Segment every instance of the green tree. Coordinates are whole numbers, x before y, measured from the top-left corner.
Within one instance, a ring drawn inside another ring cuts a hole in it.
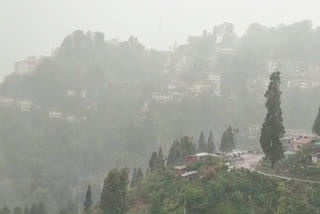
[[[198,147],[197,151],[200,152],[207,152],[208,148],[208,146],[205,141],[205,137],[203,132],[201,132],[199,138],[198,143]]]
[[[213,135],[212,131],[210,129],[208,140],[207,147],[207,151],[208,153],[212,153],[216,150],[214,142]]]
[[[175,140],[173,144],[170,149],[168,157],[168,164],[169,166],[173,166],[177,164],[180,164],[184,162],[186,157],[195,153],[196,151],[196,146],[193,142],[193,139],[189,137],[185,136],[179,140]]]
[[[283,156],[284,151],[280,139],[283,135],[285,133],[285,129],[282,123],[283,122],[281,106],[281,96],[280,85],[281,81],[280,76],[280,72],[273,72],[270,77],[270,83],[266,92],[265,97],[267,100],[265,105],[267,109],[267,113],[266,117],[262,126],[261,132],[260,143],[263,151],[267,159],[269,159],[273,167],[276,162],[280,160]]]
[[[157,168],[159,168],[164,169],[165,167],[164,161],[164,157],[162,151],[162,147],[160,146],[157,157]]]
[[[153,152],[149,161],[149,165],[150,171],[154,170],[157,166],[158,162],[158,157],[157,152]]]
[[[91,187],[89,184],[87,190],[85,197],[84,206],[84,210],[86,213],[90,213],[91,207],[93,202],[92,199],[92,194]]]
[[[230,125],[228,128],[223,134],[221,139],[220,150],[224,152],[228,152],[232,151],[235,147],[236,146],[235,143],[234,133],[232,128]]]
[[[140,185],[142,182],[144,178],[144,176],[141,168],[139,167],[137,171],[137,180],[136,178],[137,182],[137,185]]]
[[[124,168],[120,170],[114,169],[109,172],[107,177],[105,179],[103,188],[100,199],[101,199],[100,203],[100,207],[105,214],[120,214],[125,213],[126,209],[127,198],[127,194],[129,181],[129,173],[127,168]]]
[[[37,206],[36,213],[39,214],[47,214],[47,209],[46,211],[45,204],[43,202],[39,202]]]
[[[313,128],[313,132],[317,134],[318,135],[320,135],[320,109],[319,107],[318,113],[314,122]]]
[[[15,207],[14,210],[14,214],[22,214],[22,208],[20,207]]]
[[[27,205],[26,205],[23,210],[23,214],[29,214],[29,209]]]
[[[5,205],[1,211],[0,209],[0,213],[3,214],[10,214],[10,209],[6,206]]]
[[[133,171],[131,180],[130,185],[131,188],[134,188],[136,186],[137,182],[137,173],[136,166]]]

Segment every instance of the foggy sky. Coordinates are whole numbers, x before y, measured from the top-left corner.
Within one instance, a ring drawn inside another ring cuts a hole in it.
[[[188,35],[200,35],[203,29],[211,30],[213,26],[226,21],[235,24],[235,30],[239,35],[243,34],[250,23],[257,22],[269,26],[273,26],[283,23],[289,24],[306,19],[312,20],[314,26],[320,25],[319,8],[320,4],[319,0],[0,0],[0,78],[13,71],[13,63],[32,55],[50,55],[53,48],[59,46],[65,36],[73,31],[78,29],[104,32],[107,38],[118,38],[125,41],[130,35],[138,36],[139,40],[148,47],[153,47],[159,49],[167,49],[176,41],[181,44],[186,41]]]

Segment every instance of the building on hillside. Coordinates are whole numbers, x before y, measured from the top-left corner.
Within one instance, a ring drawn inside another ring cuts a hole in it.
[[[187,167],[185,166],[178,166],[174,167],[176,173],[180,175],[184,174],[187,170]]]
[[[181,177],[186,178],[184,179],[195,180],[198,176],[198,175],[197,171],[188,171],[190,172],[186,172],[182,174],[181,173]]]
[[[248,138],[253,139],[259,139],[261,134],[261,126],[257,125],[250,125],[248,128],[248,132],[247,134]]]
[[[15,102],[15,100],[9,97],[5,96],[0,96],[0,107],[4,108],[8,108],[13,106]]]
[[[26,100],[17,100],[17,102],[16,102],[18,110],[22,111],[23,112],[29,112],[33,105],[32,101]]]
[[[234,28],[232,23],[224,23],[220,25],[214,27],[213,31],[213,35],[214,33],[216,39],[215,43],[218,44],[220,44],[226,41],[227,41],[231,40],[234,36]]]
[[[212,73],[214,74],[209,74],[208,76],[208,80],[211,81],[213,89],[213,94],[217,96],[220,96],[221,94],[221,75],[217,74]]]
[[[299,79],[287,79],[286,82],[287,83],[286,86],[288,88],[292,88],[309,89],[320,88],[320,82],[319,80],[315,80]]]
[[[35,70],[39,64],[40,64],[42,59],[41,58],[37,58],[33,56],[26,59],[15,63],[14,65],[14,69],[15,73],[22,75],[25,74],[29,73]]]
[[[152,100],[156,101],[154,102],[165,103],[169,103],[173,101],[173,95],[165,93],[155,92],[153,92],[152,95]]]
[[[311,131],[302,129],[286,129],[286,134],[285,132],[284,137],[289,138],[296,139],[294,138],[299,138],[303,136],[311,137],[315,138],[317,136],[313,134],[312,135]]]
[[[276,71],[280,71],[283,76],[286,77],[301,77],[299,78],[306,77],[312,77],[310,78],[316,77],[320,77],[320,64],[318,63],[302,60],[270,60],[266,62],[266,69],[267,73],[271,73]]]
[[[320,152],[315,152],[317,153],[314,153],[310,155],[311,157],[312,162],[315,163],[319,163],[320,159]]]
[[[202,153],[198,153],[194,155],[190,155],[186,158],[186,162],[188,163],[192,163],[194,162],[206,160],[210,158],[219,158],[221,157],[215,154],[203,152]]]
[[[306,146],[311,145],[315,142],[315,138],[306,136],[301,136],[301,137],[294,139],[289,143],[287,150],[290,151],[296,151],[294,152],[298,151]]]
[[[69,97],[73,97],[77,95],[77,92],[75,90],[69,89],[68,89],[66,94],[68,98]]]
[[[268,78],[264,77],[259,77],[255,78],[247,78],[246,81],[246,85],[247,89],[249,92],[253,92],[257,90],[262,90],[264,91],[268,89],[268,84],[269,86],[270,80]]]
[[[73,115],[67,115],[65,118],[68,123],[75,123],[80,121],[80,120],[77,116]]]
[[[294,159],[296,157],[297,153],[298,152],[292,151],[287,151],[285,152],[284,153],[284,158],[287,160]]]
[[[49,111],[49,118],[52,119],[61,119],[63,115],[62,114],[61,112],[51,111]]]

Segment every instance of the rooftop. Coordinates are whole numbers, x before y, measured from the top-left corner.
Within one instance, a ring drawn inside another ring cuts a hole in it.
[[[174,169],[181,170],[182,169],[186,169],[186,166],[177,166],[175,167],[174,168]]]
[[[197,174],[197,171],[188,171],[190,172],[186,172],[180,175],[183,177],[187,177],[192,175]]]
[[[202,157],[209,156],[216,157],[220,157],[218,155],[210,153],[202,152],[204,153],[198,153],[193,156]]]

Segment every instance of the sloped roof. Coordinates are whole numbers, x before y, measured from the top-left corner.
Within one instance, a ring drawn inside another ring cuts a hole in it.
[[[188,171],[190,172],[186,172],[180,175],[183,177],[187,177],[192,175],[197,174],[197,171]]]

